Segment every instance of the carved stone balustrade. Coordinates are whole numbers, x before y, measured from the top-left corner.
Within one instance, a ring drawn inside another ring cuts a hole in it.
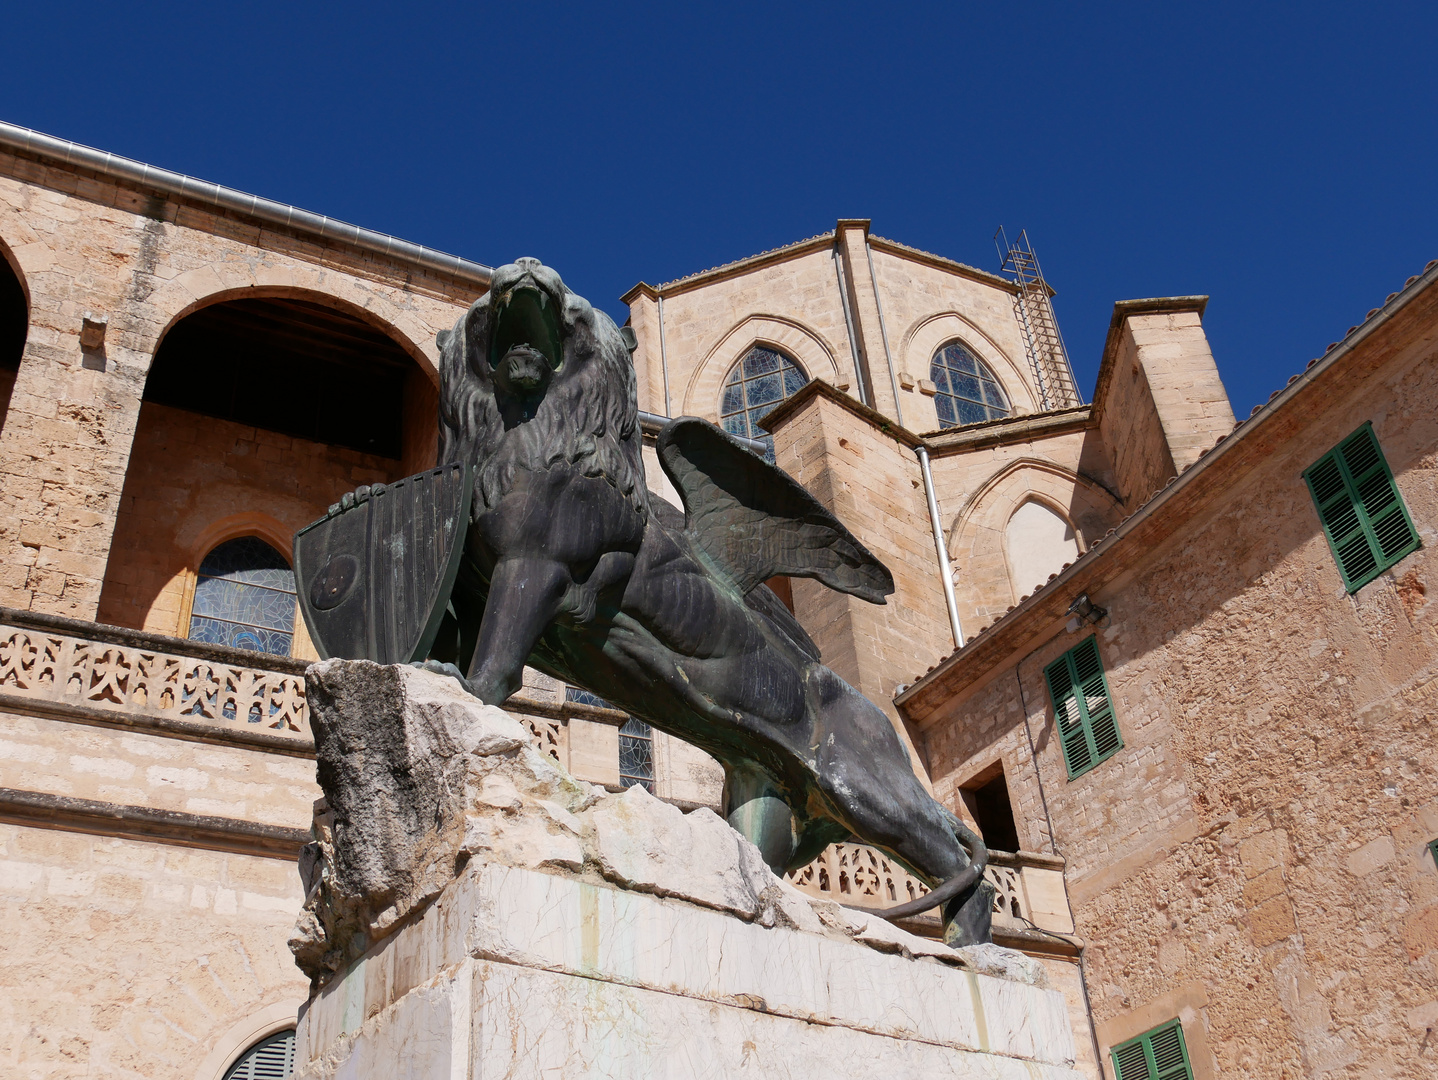
[[[993,915],[995,934],[1022,935],[1031,930],[1072,935],[1073,930],[1064,887],[1062,858],[1038,853],[992,851],[985,877],[996,889]],[[846,906],[882,910],[927,894],[927,887],[876,848],[854,843],[831,844],[814,862],[788,875],[794,886],[811,895],[833,899]],[[928,916],[937,928],[937,917]]]
[[[10,708],[63,715],[68,719],[99,723],[166,728],[192,737],[306,748],[312,743],[305,700],[305,662],[59,617],[0,608],[0,702]]]

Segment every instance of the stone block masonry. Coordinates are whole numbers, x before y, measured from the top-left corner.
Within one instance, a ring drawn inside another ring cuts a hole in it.
[[[0,153],[0,241],[8,250],[29,298],[28,336],[0,434],[0,605],[88,619],[97,612],[149,366],[163,334],[180,317],[208,303],[245,296],[294,296],[338,306],[383,328],[432,374],[435,330],[449,326],[473,296],[473,289],[406,266],[302,240],[299,236],[89,176],[70,168]],[[83,351],[80,336],[86,311],[109,318],[104,344],[94,357]]]
[[[958,951],[908,934],[877,918],[806,896],[768,871],[756,849],[705,808],[686,815],[635,787],[616,797],[574,780],[531,745],[521,724],[500,710],[481,706],[444,676],[333,660],[314,667],[313,720],[327,803],[316,820],[320,862],[292,945],[316,982],[297,1034],[297,1079],[575,1075],[693,1077],[829,1077],[851,1071],[856,1060],[880,1074],[999,1078],[1073,1078],[1074,1045],[1061,992],[1049,988],[1043,966],[1017,953],[988,944]],[[388,816],[384,791],[409,793],[414,815]]]

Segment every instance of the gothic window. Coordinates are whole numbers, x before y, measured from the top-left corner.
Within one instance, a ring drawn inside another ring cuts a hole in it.
[[[954,341],[936,351],[931,364],[930,377],[936,388],[935,404],[941,428],[949,428],[1007,417],[1011,410],[1007,398],[992,371],[962,343]]]
[[[641,786],[652,793],[654,789],[653,743],[652,728],[631,716],[619,731],[619,760],[620,782],[623,787]]]
[[[1010,519],[1005,531],[1005,543],[1015,598],[1026,596],[1046,584],[1050,576],[1061,572],[1064,566],[1074,562],[1081,554],[1073,526],[1064,518],[1044,504],[1030,500],[1022,504]]]
[[[224,1080],[283,1080],[291,1074],[294,1064],[295,1029],[289,1029],[264,1038],[249,1048],[226,1072]]]
[[[228,541],[214,548],[201,563],[198,574],[188,635],[189,639],[277,655],[290,655],[296,609],[295,580],[289,564],[279,552],[257,537],[249,536]]]
[[[761,441],[766,445],[765,457],[772,462],[774,458],[772,437],[758,425],[758,421],[808,382],[808,378],[791,359],[773,349],[756,345],[729,372],[723,387],[720,410],[722,427],[731,434]]]

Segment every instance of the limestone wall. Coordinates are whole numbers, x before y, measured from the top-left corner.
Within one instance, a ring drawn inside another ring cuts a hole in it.
[[[754,343],[778,348],[795,358],[810,378],[822,378],[859,399],[867,381],[875,409],[915,432],[938,428],[932,397],[924,392],[933,353],[950,340],[961,339],[993,369],[1020,414],[1037,408],[1010,291],[965,267],[879,238],[872,239],[873,275],[865,247],[867,221],[841,221],[835,232],[659,288],[639,287],[627,296],[639,347],[635,354],[643,409],[665,413],[657,297],[664,295],[664,349],[672,414],[717,419],[722,380]],[[835,257],[835,234],[849,300],[847,320]],[[900,389],[897,411],[892,387],[901,369],[913,376]],[[855,366],[855,351],[865,369],[862,380]],[[896,377],[890,379],[889,357]]]
[[[473,296],[473,288],[398,263],[159,196],[78,171],[0,153],[0,242],[11,252],[30,299],[30,328],[0,439],[0,604],[84,618],[95,617],[149,365],[164,331],[180,317],[210,302],[245,296],[293,296],[338,306],[387,331],[420,364],[433,372],[435,330],[449,326]],[[103,347],[83,352],[78,338],[85,311],[109,319]]]
[[[926,261],[901,246],[876,238],[872,240],[874,272],[883,306],[884,321],[896,375],[909,374],[913,380],[911,388],[905,389],[901,378],[900,403],[905,427],[914,432],[932,432],[940,428],[931,395],[925,393],[920,380],[928,380],[933,353],[952,340],[961,340],[989,367],[1004,389],[1016,415],[1038,412],[1039,406],[1018,323],[1014,315],[1011,292],[997,285],[955,272],[938,261]]]
[[[777,462],[827,506],[893,572],[896,590],[884,605],[873,605],[804,578],[792,581],[796,615],[821,649],[824,662],[868,698],[893,713],[892,698],[896,687],[954,648],[948,625],[920,471],[913,451],[827,393],[811,396],[781,421],[774,431]]]
[[[1376,334],[1239,442],[1207,502],[1188,505],[1185,519],[1152,526],[1164,539],[1149,550],[1114,548],[1096,600],[1110,612],[1097,637],[1125,748],[1092,771],[1069,781],[1055,734],[1042,667],[1081,638],[1035,607],[1033,638],[930,719],[925,745],[941,797],[996,755],[1022,764],[1031,739],[1039,766],[1009,780],[1020,796],[1021,830],[1032,832],[1033,796],[1042,792],[1068,879],[1100,1041],[1106,1047],[1180,1015],[1197,1075],[1424,1076],[1432,1071],[1422,1048],[1438,1016],[1438,874],[1424,845],[1438,835],[1438,663],[1433,659],[1438,613],[1429,596],[1432,551],[1438,540],[1438,374],[1431,330],[1438,303],[1429,297]],[[1425,546],[1351,597],[1346,593],[1300,473],[1364,421],[1371,421]]]
[[[248,1046],[245,1019],[268,1011],[294,1019],[308,988],[285,944],[302,898],[294,864],[283,860],[206,851],[133,840],[0,824],[0,904],[8,943],[0,953],[0,984],[5,985],[6,1007],[0,1014],[0,1072],[12,1077],[81,1080],[102,1076],[142,1076],[156,1080],[194,1080],[213,1057],[215,1072],[198,1080],[219,1080],[223,1067]]]
[[[214,546],[237,535],[257,534],[288,557],[293,533],[325,514],[326,506],[360,485],[401,479],[401,462],[335,446],[327,446],[146,401],[132,449],[98,611],[98,622],[187,637],[189,596],[199,564]]]

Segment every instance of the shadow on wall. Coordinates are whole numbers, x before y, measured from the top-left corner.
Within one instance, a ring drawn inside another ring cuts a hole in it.
[[[3,428],[28,332],[28,306],[24,290],[18,276],[8,260],[8,253],[0,246],[0,433]]]
[[[147,379],[97,616],[104,623],[186,636],[198,566],[217,544],[254,531],[240,526],[250,516],[273,522],[275,535],[259,534],[288,557],[288,536],[322,514],[341,494],[363,484],[393,481],[434,465],[437,449],[437,388],[397,341],[354,315],[299,298],[246,299],[206,306],[178,322],[161,341]],[[234,535],[215,535],[216,523],[236,519]]]

